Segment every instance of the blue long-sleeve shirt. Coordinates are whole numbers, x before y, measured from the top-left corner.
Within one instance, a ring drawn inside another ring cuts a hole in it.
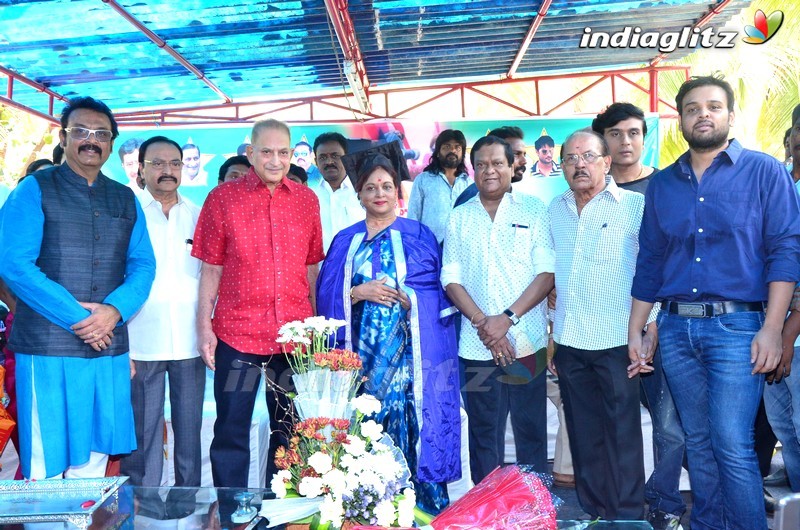
[[[800,277],[800,203],[792,181],[780,162],[765,154],[745,149],[735,140],[731,140],[728,147],[718,154],[699,182],[692,171],[688,152],[652,179],[647,190],[636,270],[631,292],[633,297],[648,302],[668,300],[681,301],[725,301],[759,302],[768,300],[768,283],[775,281],[797,282]]]
[[[45,275],[36,264],[42,243],[44,222],[41,190],[35,178],[26,178],[14,190],[0,210],[0,275],[15,294],[33,309],[57,325],[70,331],[71,326],[89,316],[90,312],[81,306],[68,290]],[[147,298],[155,275],[155,260],[141,205],[136,201],[137,217],[133,227],[128,248],[124,282],[104,299],[104,303],[114,306],[121,314],[122,322],[126,322],[137,311]]]

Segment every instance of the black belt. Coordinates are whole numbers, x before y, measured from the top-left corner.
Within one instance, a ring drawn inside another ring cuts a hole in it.
[[[661,303],[662,310],[685,317],[694,317],[698,318],[707,317],[713,317],[725,314],[741,312],[760,312],[765,310],[766,306],[765,302],[745,302],[729,301],[698,303],[690,303],[666,301]]]

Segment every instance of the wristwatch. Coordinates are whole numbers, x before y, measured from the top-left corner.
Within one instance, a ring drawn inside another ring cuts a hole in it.
[[[520,319],[511,309],[504,309],[503,314],[507,316],[511,321],[512,325],[516,325],[519,323]]]

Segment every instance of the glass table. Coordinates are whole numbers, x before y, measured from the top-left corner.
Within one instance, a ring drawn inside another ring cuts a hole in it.
[[[263,499],[272,493],[262,489],[234,488],[149,488],[135,487],[126,483],[119,488],[118,494],[107,497],[100,506],[95,508],[85,522],[76,522],[75,518],[56,522],[25,522],[24,526],[20,524],[0,523],[0,528],[20,530],[114,530],[122,529],[149,530],[265,530],[269,521],[257,516]],[[558,528],[565,530],[653,530],[649,523],[641,521],[559,521]]]

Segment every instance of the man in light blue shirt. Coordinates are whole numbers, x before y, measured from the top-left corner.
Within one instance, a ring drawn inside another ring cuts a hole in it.
[[[467,173],[464,157],[466,150],[466,138],[460,130],[447,129],[441,132],[436,140],[433,155],[430,162],[414,181],[408,208],[408,218],[420,221],[432,230],[441,245],[444,237],[450,212],[459,196],[473,182]]]

